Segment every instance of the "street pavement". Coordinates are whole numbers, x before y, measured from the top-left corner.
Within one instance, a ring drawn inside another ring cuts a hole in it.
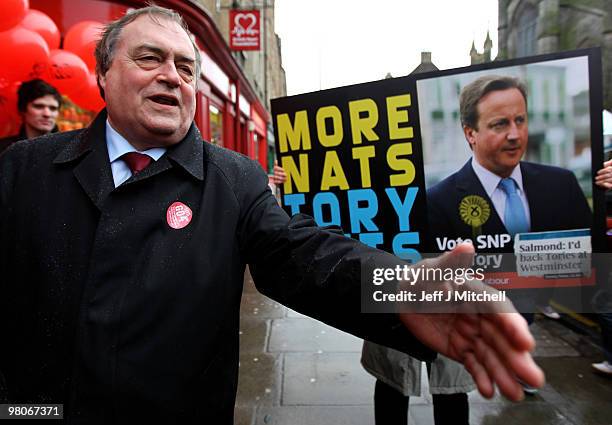
[[[259,294],[247,272],[242,303],[240,338],[240,370],[235,419],[236,425],[374,425],[372,398],[375,380],[360,367],[360,357],[362,340],[293,311]],[[536,425],[543,424],[612,425],[612,379],[594,374],[590,369],[590,363],[602,360],[600,349],[591,338],[577,334],[559,322],[537,316],[531,328],[537,341],[536,360],[546,373],[547,384],[536,396],[527,396],[523,402],[511,403],[498,394],[491,400],[484,399],[475,391],[469,394],[470,406],[470,421],[471,425],[523,424]],[[421,397],[411,397],[409,423],[422,425],[433,424],[432,399],[425,385]]]

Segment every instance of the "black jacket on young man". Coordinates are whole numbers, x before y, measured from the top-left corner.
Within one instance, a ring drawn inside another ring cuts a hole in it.
[[[18,134],[6,137],[0,139],[0,154],[13,144],[19,141],[28,139],[25,128],[25,125],[22,125]],[[55,133],[59,131],[58,127],[56,124],[50,133]]]
[[[6,137],[0,139],[0,154],[10,146],[16,142],[18,141],[27,139],[27,136],[25,132],[25,128],[26,127],[22,126],[18,134]]]
[[[106,424],[119,423],[181,423],[232,424],[237,381],[239,310],[245,264],[249,264],[259,290],[295,309],[354,334],[424,357],[432,355],[399,324],[395,315],[360,314],[360,269],[363,259],[381,255],[391,263],[395,258],[359,244],[334,231],[317,228],[311,218],[301,215],[289,218],[277,204],[267,185],[267,177],[259,165],[243,156],[204,142],[193,124],[186,138],[143,171],[114,189],[105,140],[105,115],[103,111],[89,129],[45,136],[32,142],[15,143],[0,159],[0,322],[2,342],[0,369],[6,377],[9,401],[21,403],[64,403],[68,423]],[[176,230],[167,224],[167,209],[177,201],[191,208],[194,217],[186,227]]]

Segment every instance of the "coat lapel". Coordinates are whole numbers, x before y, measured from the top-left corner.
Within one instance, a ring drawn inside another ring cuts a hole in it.
[[[196,126],[192,123],[191,127],[183,140],[168,149],[166,153],[157,161],[153,162],[141,172],[131,177],[119,187],[125,186],[147,179],[163,172],[171,168],[175,164],[187,171],[190,175],[199,180],[203,180],[203,170],[204,164],[203,157],[204,143]]]
[[[76,179],[88,196],[98,209],[102,209],[102,204],[108,195],[114,188],[114,186],[106,144],[105,124],[106,120],[106,111],[102,110],[89,127],[77,135],[74,141],[66,146],[54,160],[55,164],[75,163],[73,172]]]
[[[75,163],[73,171],[76,179],[96,207],[101,210],[104,202],[108,195],[115,189],[108,154],[106,142],[106,110],[103,110],[96,118],[88,128],[78,134],[73,142],[67,145],[54,160],[55,164]],[[204,143],[196,126],[192,124],[186,136],[182,141],[171,147],[167,151],[158,161],[154,161],[151,165],[141,172],[124,182],[118,189],[152,177],[169,169],[176,165],[198,180],[202,181],[204,177]]]

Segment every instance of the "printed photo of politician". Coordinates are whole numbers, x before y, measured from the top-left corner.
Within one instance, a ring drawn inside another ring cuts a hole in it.
[[[592,209],[593,180],[591,170],[591,130],[590,125],[588,57],[571,58],[426,79],[417,82],[427,193],[427,201],[433,250],[444,250],[443,238],[475,238],[481,235],[514,235],[519,233],[590,228],[593,216]],[[512,252],[512,238],[504,238],[508,245],[493,244],[484,246],[484,251]]]
[[[612,162],[598,158],[593,168],[593,159],[601,154],[602,135],[593,135],[591,128],[601,112],[599,107],[592,104],[591,90],[597,90],[590,85],[588,55],[477,71],[465,72],[417,81],[417,86],[427,194],[428,240],[432,252],[451,250],[459,240],[470,239],[483,257],[515,252],[516,234],[585,229],[571,234],[531,235],[551,242],[557,238],[596,237],[604,234],[594,229],[594,201],[607,186],[595,178],[592,169],[612,169]],[[508,256],[507,260],[487,269],[487,277],[505,277],[504,289],[527,289],[546,288],[533,293],[514,292],[511,296],[521,312],[531,313],[538,310],[550,318],[558,319],[559,315],[549,304],[554,286],[594,286],[594,274],[579,275],[575,281],[560,282],[543,274],[536,280],[515,273],[521,258]]]

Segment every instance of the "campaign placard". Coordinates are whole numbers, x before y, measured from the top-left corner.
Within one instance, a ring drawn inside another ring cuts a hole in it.
[[[413,75],[272,100],[277,156],[289,179],[282,187],[281,202],[288,214],[305,213],[313,216],[319,225],[341,225],[346,235],[414,262],[424,253],[447,252],[463,241],[472,241],[478,254],[474,262],[485,267],[485,283],[532,289],[556,284],[551,273],[538,272],[538,266],[518,273],[517,255],[531,234],[583,230],[578,238],[594,252],[603,252],[605,244],[604,212],[604,191],[593,185],[593,177],[603,162],[601,64],[599,49],[588,49]],[[555,274],[573,285],[595,284],[595,276],[582,267],[578,272]],[[514,255],[511,260],[501,256]]]
[[[347,235],[375,247],[386,250],[408,261],[417,261],[424,247],[424,232],[427,226],[425,200],[425,192],[415,86],[414,80],[394,79],[274,100],[272,104],[279,162],[289,176],[282,188],[282,204],[289,214],[305,213],[313,216],[319,225],[337,225],[342,227]]]

